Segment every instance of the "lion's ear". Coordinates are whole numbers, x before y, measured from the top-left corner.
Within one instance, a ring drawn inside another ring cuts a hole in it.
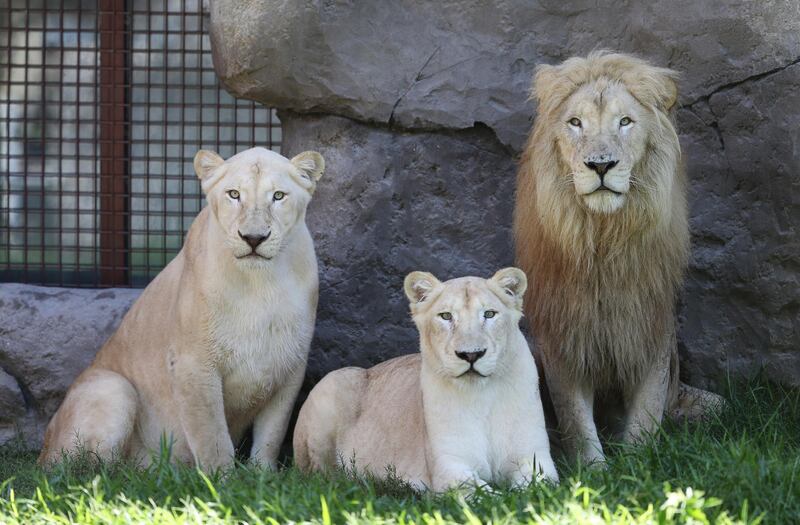
[[[648,66],[643,68],[633,68],[623,81],[633,95],[644,104],[658,109],[664,112],[669,112],[677,102],[678,94],[677,83],[678,73],[671,69]]]
[[[292,158],[290,162],[299,170],[300,174],[311,186],[312,192],[316,183],[322,176],[325,168],[325,161],[321,154],[315,151],[305,151]]]
[[[542,64],[536,67],[533,78],[531,89],[531,97],[535,99],[540,105],[545,95],[552,91],[557,82],[557,70],[556,66],[546,64]]]
[[[497,284],[506,294],[514,298],[518,305],[521,306],[522,298],[527,288],[527,277],[523,271],[515,267],[510,267],[498,270],[490,280]]]
[[[557,66],[542,64],[536,67],[531,88],[531,98],[537,102],[537,113],[541,114],[545,114],[549,113],[559,106],[575,89],[575,84],[564,73],[563,66]]]
[[[423,302],[432,290],[441,283],[435,276],[427,272],[416,271],[407,275],[404,281],[404,290],[407,297],[412,304]]]
[[[206,194],[216,181],[218,177],[212,177],[212,173],[220,166],[224,163],[224,159],[215,152],[208,150],[199,150],[194,158],[194,169],[201,182],[202,189]]]

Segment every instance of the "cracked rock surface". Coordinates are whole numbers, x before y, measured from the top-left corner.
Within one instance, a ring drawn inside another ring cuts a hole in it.
[[[613,2],[608,0],[341,2],[303,1],[299,2],[212,0],[210,28],[215,68],[229,92],[282,110],[284,152],[289,155],[311,148],[323,152],[328,166],[308,215],[322,269],[319,320],[309,371],[312,380],[340,366],[370,364],[416,349],[416,337],[401,290],[404,273],[416,269],[431,270],[446,278],[471,273],[486,275],[513,260],[510,228],[515,162],[530,128],[535,108],[527,98],[533,67],[602,48],[632,52],[681,72],[678,120],[689,175],[693,253],[680,308],[680,345],[685,381],[713,388],[725,374],[752,375],[763,366],[770,377],[785,383],[800,384],[800,46],[800,4],[794,0],[747,1],[741,0]]]

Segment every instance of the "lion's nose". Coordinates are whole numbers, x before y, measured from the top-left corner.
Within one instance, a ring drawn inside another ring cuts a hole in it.
[[[263,242],[267,240],[271,236],[271,231],[265,235],[257,234],[242,234],[239,230],[238,232],[239,236],[254,250]]]
[[[599,162],[587,161],[589,162],[585,162],[585,165],[597,173],[601,178],[611,169],[619,163],[617,161]]]
[[[478,349],[471,351],[456,351],[455,353],[457,357],[468,362],[468,363],[473,364],[478,360],[485,355],[487,349]]]

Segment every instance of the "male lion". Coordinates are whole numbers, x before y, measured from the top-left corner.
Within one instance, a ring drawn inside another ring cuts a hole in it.
[[[231,465],[235,446],[249,425],[255,425],[251,459],[274,468],[294,402],[302,382],[314,326],[318,294],[317,266],[312,240],[305,223],[306,209],[325,165],[317,152],[304,152],[290,160],[264,148],[252,148],[225,161],[215,153],[200,150],[193,161],[209,205],[202,210],[191,227],[182,250],[147,287],[86,371],[77,378],[47,429],[40,463],[48,463],[82,446],[103,458],[128,457],[146,464],[164,439],[170,444],[173,460],[192,462],[207,470]]]
[[[709,405],[718,401],[714,395],[685,387],[679,396],[678,367],[675,330],[675,302],[689,254],[685,176],[681,166],[681,150],[670,112],[677,99],[676,73],[630,56],[599,51],[584,58],[571,58],[559,66],[540,65],[533,81],[533,93],[538,103],[538,114],[519,169],[514,222],[517,260],[531,282],[525,307],[543,358],[544,371],[567,451],[586,462],[604,461],[592,407],[597,397],[611,394],[621,398],[626,417],[623,439],[633,442],[658,425],[666,408],[696,400]]]
[[[505,480],[520,486],[542,476],[556,482],[558,478],[551,456],[538,387],[538,372],[526,341],[518,326],[526,283],[525,275],[517,268],[505,268],[487,280],[468,276],[442,283],[429,273],[413,272],[406,277],[404,286],[420,336],[420,353],[395,358],[367,370],[351,366],[328,374],[312,391],[301,409],[294,435],[295,463],[303,470],[319,470],[353,462],[356,470],[383,477],[392,466],[397,476],[418,488],[430,487],[437,491],[466,483],[470,485]]]

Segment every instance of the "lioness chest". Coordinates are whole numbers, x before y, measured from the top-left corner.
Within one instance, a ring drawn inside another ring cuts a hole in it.
[[[427,382],[424,388],[425,408],[425,418],[429,437],[434,479],[437,471],[448,472],[452,469],[466,468],[484,480],[495,480],[506,479],[520,461],[532,456],[548,438],[543,425],[538,425],[537,410],[541,410],[541,403],[537,393],[538,378],[530,366],[521,366],[501,383],[496,382],[473,389],[465,388],[455,392]]]
[[[211,352],[222,377],[225,410],[229,413],[249,412],[267,400],[291,375],[304,366],[313,332],[315,315],[314,306],[309,299],[311,293],[307,286],[280,289],[262,293],[256,292],[235,298],[223,297],[215,302],[211,315]]]

